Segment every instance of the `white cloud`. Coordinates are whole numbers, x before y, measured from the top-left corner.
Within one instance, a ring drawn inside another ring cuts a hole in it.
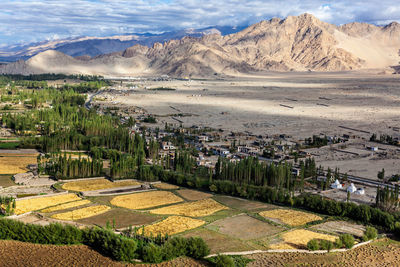
[[[190,27],[198,28],[216,25],[226,25],[235,26],[249,24],[273,17],[285,17],[289,15],[298,15],[305,12],[313,14],[322,20],[332,23],[341,24],[353,21],[360,21],[378,24],[385,21],[400,20],[400,7],[391,0],[334,0],[327,0],[323,1],[311,0],[217,0],[121,0],[1,0],[0,9],[0,45],[19,41],[23,42],[35,40],[42,40],[56,36],[60,38],[83,35],[107,35],[134,32],[156,32],[179,29]]]

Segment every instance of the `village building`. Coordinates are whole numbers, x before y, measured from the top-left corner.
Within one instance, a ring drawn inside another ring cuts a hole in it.
[[[334,189],[341,189],[343,186],[342,185],[338,180],[337,178],[333,184],[331,184],[331,188]]]
[[[347,192],[354,193],[358,190],[357,189],[353,183],[351,183],[350,186],[347,187]]]

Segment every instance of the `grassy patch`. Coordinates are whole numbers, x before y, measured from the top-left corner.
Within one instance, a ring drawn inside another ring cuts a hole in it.
[[[180,236],[187,237],[200,237],[205,240],[209,247],[210,247],[211,253],[231,252],[234,251],[247,251],[255,249],[251,246],[240,240],[202,227],[197,229],[196,229],[180,234]]]
[[[161,219],[161,217],[147,213],[131,211],[126,209],[116,208],[99,215],[88,218],[83,219],[76,221],[79,223],[92,225],[96,225],[105,227],[108,221],[111,226],[115,221],[115,226],[117,229],[121,228],[125,228],[131,226],[139,226],[149,224]]]
[[[0,186],[5,187],[9,187],[14,185],[16,184],[12,181],[11,177],[13,176],[9,175],[0,175]]]
[[[1,142],[0,145],[0,149],[17,149],[19,147],[20,143],[18,142]]]
[[[241,211],[229,209],[230,210],[222,210],[215,213],[209,216],[202,217],[201,219],[207,221],[205,222],[211,223],[218,220],[233,216],[241,213]]]

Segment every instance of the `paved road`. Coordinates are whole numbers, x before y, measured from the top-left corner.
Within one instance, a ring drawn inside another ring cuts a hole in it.
[[[395,186],[390,184],[382,183],[382,182],[370,179],[348,175],[348,180],[354,182],[365,184],[370,186],[379,187],[388,187],[394,189],[395,189]]]
[[[88,98],[84,105],[85,107],[85,108],[89,110],[91,105],[91,101],[92,101],[94,97],[101,93],[103,91],[99,91],[93,94],[88,94]]]

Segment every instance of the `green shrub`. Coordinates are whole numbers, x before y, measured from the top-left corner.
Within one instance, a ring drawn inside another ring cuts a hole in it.
[[[345,247],[345,248],[349,249],[353,247],[355,241],[353,236],[349,234],[344,234],[340,236],[340,239],[342,243]]]
[[[334,247],[337,248],[342,248],[343,246],[343,244],[340,238],[337,238],[334,243]]]
[[[174,237],[170,239],[163,245],[163,254],[164,260],[168,260],[185,255],[186,255],[187,251],[187,239],[180,237]]]
[[[363,236],[363,241],[366,241],[377,238],[378,234],[377,229],[373,227],[369,227],[371,226],[367,227],[365,232]]]
[[[114,259],[119,261],[123,261],[130,262],[136,257],[135,252],[136,252],[137,244],[135,240],[126,238],[116,234],[109,230],[102,229],[98,228],[91,228],[84,231],[85,238],[84,243],[97,250],[103,254],[109,256]]]
[[[226,255],[219,255],[215,258],[215,262],[214,263],[216,267],[235,267],[235,263],[233,259],[230,256]]]
[[[202,239],[198,237],[192,237],[187,240],[187,252],[186,256],[188,256],[196,259],[200,259],[204,257],[210,253],[210,250],[208,246],[203,239]]]
[[[328,240],[320,240],[319,245],[321,250],[327,250],[329,252],[334,246],[333,242],[332,242]]]
[[[144,262],[153,263],[158,263],[162,262],[163,258],[163,251],[161,247],[156,245],[152,243],[149,243],[143,247],[142,254],[142,258]]]
[[[314,251],[319,250],[320,246],[318,240],[314,239],[310,240],[307,244],[307,248],[312,251]]]

